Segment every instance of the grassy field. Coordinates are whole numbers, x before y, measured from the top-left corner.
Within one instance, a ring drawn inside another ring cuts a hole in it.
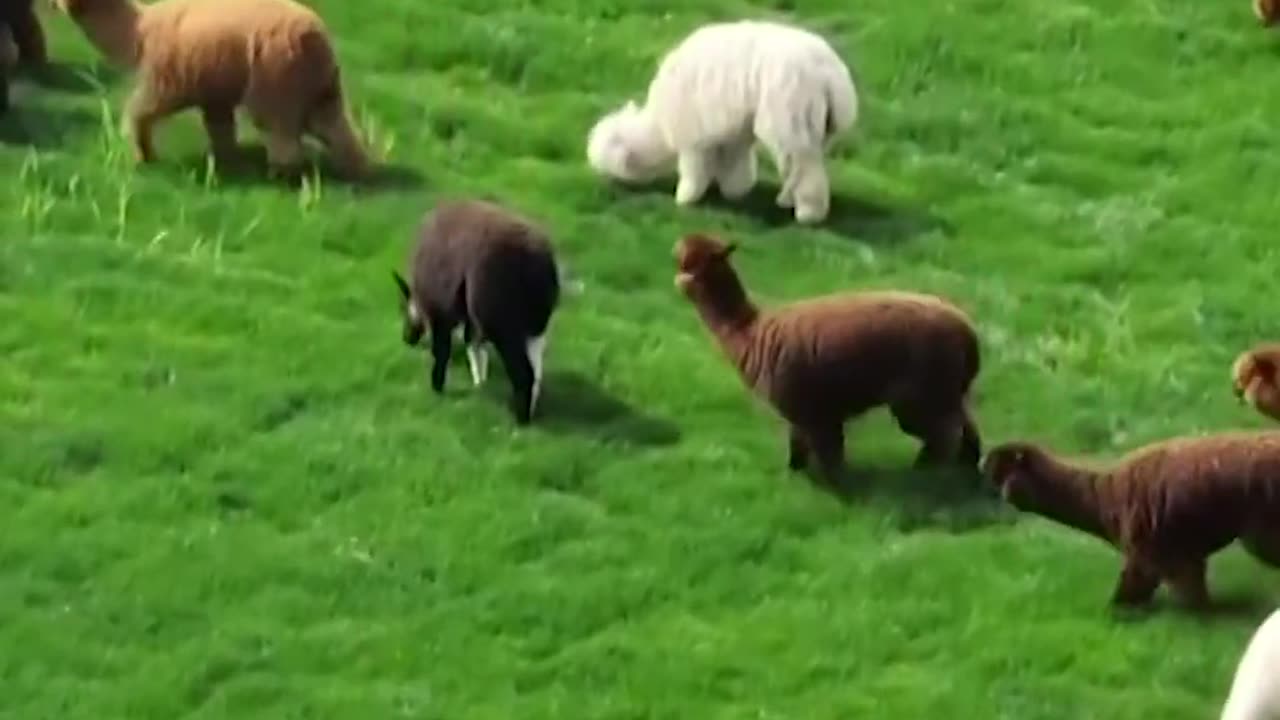
[[[1203,621],[1168,609],[1137,619],[1107,610],[1119,557],[1093,540],[1032,517],[1019,517],[961,483],[903,475],[916,447],[877,412],[851,432],[850,462],[879,471],[864,498],[845,504],[786,472],[782,427],[746,394],[672,284],[671,244],[683,232],[708,229],[739,241],[738,268],[765,304],[850,287],[898,287],[945,293],[980,320],[985,355],[976,408],[987,444],[1028,436],[1069,452],[1107,457],[1161,436],[1265,424],[1231,397],[1227,366],[1240,348],[1276,333],[1270,296],[1275,274],[1279,38],[1258,28],[1244,0],[782,1],[769,8],[732,0],[385,0],[372,12],[363,3],[315,0],[335,33],[356,115],[391,166],[377,186],[355,189],[327,181],[292,189],[249,176],[217,178],[206,172],[198,117],[179,116],[158,135],[161,164],[135,171],[115,127],[128,79],[106,69],[66,19],[45,13],[59,70],[42,83],[21,82],[0,138],[0,717],[27,720],[378,718],[798,718],[1196,719],[1214,717],[1246,638],[1280,593],[1280,582],[1234,548],[1211,565],[1211,589],[1240,609]],[[700,22],[802,7],[803,22],[828,34],[857,73],[866,117],[832,162],[834,215],[823,229],[798,229],[770,208],[770,186],[746,206],[675,210],[669,189],[630,193],[597,180],[585,169],[584,134],[599,113],[642,91],[661,52]],[[440,196],[489,195],[546,223],[583,289],[556,316],[541,423],[515,430],[500,369],[473,392],[460,350],[445,400],[428,392],[424,354],[402,346],[390,269],[401,265],[420,215]]]

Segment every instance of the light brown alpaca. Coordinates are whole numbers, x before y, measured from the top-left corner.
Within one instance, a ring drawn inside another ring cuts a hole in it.
[[[137,160],[148,163],[156,157],[152,137],[154,127],[163,118],[188,108],[200,108],[214,156],[220,161],[230,160],[236,152],[235,110],[243,105],[254,125],[263,133],[270,165],[279,171],[297,172],[303,159],[302,135],[309,134],[322,141],[348,176],[361,176],[369,169],[366,154],[347,116],[338,66],[326,27],[316,13],[292,0],[164,0],[147,6],[130,0],[54,0],[78,25],[92,44],[112,62],[137,71],[137,84],[124,109],[125,131],[131,136]]]
[[[979,344],[972,324],[960,310],[935,296],[893,291],[848,293],[810,299],[770,310],[760,310],[749,298],[728,258],[736,246],[702,235],[690,235],[676,243],[677,287],[692,301],[701,318],[747,385],[790,423],[790,467],[796,471],[808,466],[810,454],[815,455],[828,483],[837,483],[844,471],[844,422],[874,407],[888,404],[902,431],[923,441],[916,465],[956,461],[977,469],[981,441],[967,404],[968,391],[979,370]]]
[[[983,470],[1009,503],[1023,511],[1033,513],[1100,538],[1124,554],[1125,564],[1111,601],[1119,606],[1148,604],[1161,583],[1168,583],[1182,603],[1203,610],[1211,604],[1206,582],[1207,558],[1239,539],[1248,553],[1267,565],[1280,568],[1280,432],[1224,432],[1210,436],[1177,438],[1150,444],[1131,452],[1108,468],[1095,468],[1057,458],[1039,445],[1022,441],[1005,443],[991,450],[983,461]]]
[[[1233,363],[1232,372],[1233,389],[1237,397],[1265,416],[1275,420],[1280,420],[1280,375],[1276,374],[1280,366],[1280,344],[1262,344],[1240,354]]]

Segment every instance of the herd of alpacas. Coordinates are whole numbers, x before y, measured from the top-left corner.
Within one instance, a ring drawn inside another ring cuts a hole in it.
[[[1093,536],[1116,549],[1123,560],[1111,603],[1127,607],[1148,605],[1162,583],[1194,611],[1211,608],[1205,568],[1210,557],[1235,541],[1266,566],[1280,567],[1280,431],[1228,432],[1151,443],[1105,467],[1069,460],[1034,442],[1010,440],[985,453],[969,397],[981,366],[978,332],[965,312],[940,296],[904,291],[846,292],[764,309],[753,302],[731,260],[736,244],[698,232],[678,239],[673,250],[676,285],[748,390],[772,408],[788,427],[788,467],[812,471],[816,483],[834,486],[846,479],[844,425],[877,406],[889,409],[902,431],[921,442],[915,466],[951,466],[979,473],[1013,506]],[[632,99],[600,118],[587,134],[586,157],[592,171],[622,183],[643,183],[676,174],[675,204],[696,204],[713,186],[730,201],[744,197],[757,182],[757,145],[769,154],[782,181],[776,201],[801,224],[822,223],[829,213],[830,193],[825,164],[831,145],[858,120],[858,97],[850,71],[830,44],[813,32],[776,22],[746,20],[706,24],[683,38],[659,62],[642,105]],[[89,42],[109,61],[134,72],[136,83],[121,114],[137,162],[155,162],[154,128],[163,118],[187,109],[199,109],[216,164],[235,161],[237,109],[243,109],[262,136],[272,172],[297,173],[307,135],[324,145],[341,171],[358,180],[370,173],[370,160],[346,107],[338,63],[327,28],[314,11],[291,0],[48,0],[79,27]],[[535,222],[493,202],[464,199],[441,201],[420,225],[406,274],[392,271],[400,299],[404,344],[416,346],[430,333],[430,387],[442,394],[459,324],[474,385],[487,378],[489,346],[495,350],[512,386],[511,408],[518,425],[532,422],[540,396],[547,337],[564,278],[548,233]],[[1241,659],[1221,717],[1225,720],[1280,719],[1280,616],[1278,610],[1259,627]],[[0,114],[9,110],[8,79],[15,70],[47,62],[46,44],[33,0],[0,0]],[[1238,356],[1230,371],[1236,394],[1259,412],[1280,422],[1280,344],[1263,344]],[[1254,13],[1268,27],[1280,21],[1280,0],[1254,0]]]

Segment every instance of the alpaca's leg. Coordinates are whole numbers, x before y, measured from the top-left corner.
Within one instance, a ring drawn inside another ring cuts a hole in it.
[[[793,208],[795,203],[793,194],[794,178],[794,166],[787,152],[767,142],[765,146],[769,151],[776,169],[781,185],[775,201],[778,207],[787,208]]]
[[[796,220],[801,223],[811,224],[825,220],[829,211],[829,182],[825,167],[824,157],[819,150],[796,155],[790,162],[794,173],[792,189],[794,194]]]
[[[1164,572],[1164,579],[1169,585],[1176,598],[1185,606],[1193,610],[1205,610],[1209,608],[1211,603],[1206,581],[1207,563],[1205,558],[1200,558],[1179,563]]]
[[[155,160],[153,137],[154,128],[160,120],[179,109],[170,102],[158,96],[144,77],[140,81],[126,102],[124,110],[124,131],[132,140],[136,161],[147,164]]]
[[[447,319],[438,315],[431,315],[429,319],[432,347],[431,387],[438,394],[443,393],[452,349],[453,331],[455,324]]]
[[[488,354],[484,344],[484,338],[476,331],[474,322],[467,319],[464,323],[464,341],[466,345],[469,366],[474,385],[479,386],[486,381],[488,373]]]
[[[47,48],[44,33],[33,3],[28,3],[25,7],[12,11],[8,19],[9,26],[13,40],[18,49],[20,62],[29,65],[38,66],[47,63]]]
[[[799,471],[805,469],[810,462],[811,449],[803,431],[796,426],[792,426],[789,431],[789,453],[788,466],[793,471]]]
[[[1115,606],[1132,607],[1148,604],[1153,597],[1160,583],[1160,577],[1141,562],[1134,558],[1126,557],[1126,561],[1113,595],[1112,602]]]
[[[675,202],[679,205],[683,206],[695,203],[703,197],[714,177],[715,166],[713,154],[699,150],[687,150],[681,152],[678,157],[678,165],[679,179],[675,195]]]
[[[545,334],[528,339],[526,343],[526,352],[533,374],[533,382],[530,400],[530,415],[535,411],[540,396],[543,377],[544,356],[547,339],[545,332]]]
[[[721,193],[725,198],[736,200],[746,196],[755,185],[758,174],[758,163],[753,140],[750,138],[742,142],[728,144],[721,149],[718,160],[717,182]]]
[[[512,409],[517,423],[521,425],[528,424],[532,418],[535,377],[534,369],[529,359],[528,350],[523,340],[507,337],[495,342],[497,350],[511,383],[513,392]]]
[[[340,93],[337,98],[324,103],[308,117],[306,123],[307,131],[318,139],[327,149],[342,172],[353,178],[363,177],[368,171],[369,162],[364,146],[343,105]]]
[[[811,429],[806,434],[821,471],[821,477],[828,485],[837,486],[843,481],[845,473],[845,461],[844,457],[845,441],[843,424],[837,422],[825,427]]]
[[[978,429],[977,424],[970,409],[966,406],[962,411],[963,415],[960,447],[956,459],[958,463],[967,466],[978,467],[981,461],[982,449],[981,435]]]
[[[9,84],[8,80],[7,69],[0,67],[0,115],[6,113],[9,108]]]
[[[922,444],[913,465],[917,467],[924,467],[948,461],[955,457],[958,449],[962,443],[963,425],[960,412],[942,413],[927,403],[916,400],[900,400],[891,406],[891,411],[901,430],[905,433],[920,440]]]
[[[1253,557],[1260,562],[1274,568],[1280,568],[1280,525],[1273,529],[1268,529],[1264,525],[1241,535],[1240,542],[1244,549]]]
[[[237,143],[234,106],[222,105],[204,105],[201,109],[203,123],[210,142],[210,146],[215,160],[220,164],[234,160],[237,152]]]

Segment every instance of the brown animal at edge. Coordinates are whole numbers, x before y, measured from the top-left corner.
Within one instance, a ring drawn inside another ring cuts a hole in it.
[[[292,0],[163,0],[149,5],[127,0],[54,0],[104,56],[114,63],[137,72],[137,83],[123,110],[124,122],[138,162],[154,161],[153,129],[161,119],[188,108],[199,108],[215,159],[221,163],[233,160],[237,149],[235,111],[242,106],[255,126],[262,132],[270,165],[279,172],[294,174],[302,167],[304,133],[316,137],[326,146],[343,172],[352,178],[367,173],[368,159],[345,108],[339,68],[327,30],[317,13]]]
[[[736,246],[698,233],[679,239],[674,249],[678,270],[674,283],[694,305],[703,322],[752,392],[764,399],[790,424],[789,468],[804,470],[815,455],[826,483],[837,484],[844,473],[844,422],[877,406],[888,404],[901,430],[923,442],[916,466],[953,461],[976,468],[981,452],[980,436],[968,406],[968,392],[979,371],[979,342],[971,322],[959,309],[932,295],[887,291],[873,291],[827,295],[763,311],[751,301],[729,259]]]
[[[1211,604],[1206,578],[1208,557],[1239,539],[1245,550],[1268,566],[1280,567],[1280,432],[1239,432],[1175,438],[1140,447],[1104,469],[1062,459],[1033,442],[1012,441],[993,448],[982,461],[982,470],[1012,506],[1095,536],[1123,553],[1124,566],[1112,596],[1114,606],[1131,607],[1149,604],[1161,583],[1167,583],[1181,602],[1192,609],[1207,609]]]
[[[1259,21],[1266,27],[1274,26],[1280,18],[1280,0],[1253,0],[1253,6],[1254,12]]]
[[[1277,372],[1280,367],[1280,344],[1269,343],[1259,345],[1239,355],[1233,363],[1231,372],[1234,393],[1241,401],[1246,403],[1261,414],[1271,419],[1280,421],[1280,376]]]

